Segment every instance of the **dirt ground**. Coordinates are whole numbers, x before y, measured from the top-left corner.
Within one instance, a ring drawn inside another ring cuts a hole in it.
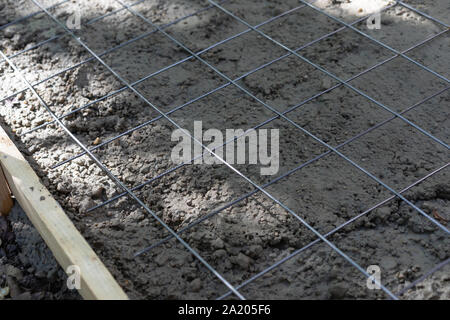
[[[165,238],[169,233],[131,198],[124,196],[90,212],[92,207],[123,193],[86,155],[55,168],[51,167],[82,152],[54,123],[30,133],[26,132],[52,119],[29,90],[10,98],[13,93],[25,87],[4,61],[0,63],[0,119],[46,185],[131,299],[214,299],[228,292],[227,288],[190,253],[173,239],[135,258],[134,253]],[[185,52],[166,37],[126,10],[113,12],[121,7],[117,1],[71,1],[49,11],[63,21],[79,9],[82,24],[108,12],[113,13],[74,32],[130,84],[182,59],[188,60],[135,85],[136,89],[161,110],[168,113],[175,122],[192,132],[193,121],[202,121],[204,129],[252,128],[276,115]],[[64,117],[64,124],[88,147],[111,172],[131,189],[176,166],[171,160],[173,124],[164,119],[150,121],[160,115],[107,71],[99,62],[91,61],[34,86],[56,115],[64,115],[87,104],[92,105]],[[339,86],[291,111],[286,116],[357,163],[398,192],[449,162],[449,150],[399,119],[394,119],[346,144],[347,140],[392,117],[391,113],[348,88]],[[276,176],[260,176],[260,165],[235,165],[241,173],[261,186],[320,155],[320,159],[310,163],[265,189],[323,235],[393,195],[385,188],[284,119],[275,119],[260,128],[280,129],[280,168]],[[317,238],[296,218],[259,191],[184,232],[180,236],[235,287]],[[400,199],[393,199],[329,236],[329,240],[365,269],[372,264],[381,267],[381,283],[395,294],[450,256],[449,236]],[[201,57],[280,113],[339,83],[292,54],[246,77],[240,76],[287,53],[253,30],[202,53]],[[246,298],[257,299],[387,299],[384,291],[367,289],[365,276],[321,241],[239,290]],[[176,232],[251,191],[253,187],[225,165],[186,165],[135,191],[137,196]],[[78,299],[77,293],[66,290],[64,274],[19,207],[1,223],[0,287],[15,281],[19,298]],[[216,8],[208,8],[208,1],[146,1],[132,7],[197,53],[248,28]],[[397,113],[447,88],[448,83],[399,56],[349,83]],[[299,54],[345,80],[391,57],[394,53],[350,29],[345,29],[300,50]],[[381,13],[381,29],[368,30],[365,20],[353,26],[401,52],[446,28],[402,7],[394,7]],[[66,35],[11,59],[31,82],[36,82],[91,57],[72,37]],[[260,30],[294,50],[343,26],[306,6],[262,26]],[[42,14],[0,30],[0,48],[10,56],[62,32],[51,19]],[[447,167],[404,193],[405,197],[428,214],[435,213],[450,221],[449,171]],[[402,115],[447,144],[450,133],[450,95],[448,89]],[[224,7],[254,26],[300,5],[298,1],[247,1],[224,1]],[[448,32],[409,52],[408,56],[449,78],[449,41]],[[365,8],[365,0],[318,1],[316,5],[350,23],[393,2],[380,0]],[[408,299],[450,299],[450,268],[449,264],[400,298]],[[5,0],[0,5],[0,26],[36,10],[30,1]],[[448,24],[450,8],[448,0],[426,1],[404,1]],[[147,32],[149,36],[102,56],[104,51]],[[145,126],[99,147],[104,142],[145,122]],[[224,88],[186,105],[191,100],[224,84]],[[206,9],[169,26],[165,25],[202,9]],[[39,1],[48,7],[58,1]],[[107,94],[112,94],[98,103],[91,103]]]

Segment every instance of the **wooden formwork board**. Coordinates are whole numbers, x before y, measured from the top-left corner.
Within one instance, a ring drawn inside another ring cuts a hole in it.
[[[0,125],[0,162],[7,184],[3,183],[0,189],[5,191],[9,188],[54,255],[61,267],[65,270],[70,266],[77,266],[80,271],[80,287],[79,292],[84,299],[93,299],[104,300],[108,299],[121,300],[129,299],[107,269],[65,213],[59,204],[52,196],[40,180],[29,164]],[[5,207],[11,205],[4,200]]]
[[[1,166],[0,167],[0,215],[8,215],[13,206],[13,199],[12,201],[10,190]]]

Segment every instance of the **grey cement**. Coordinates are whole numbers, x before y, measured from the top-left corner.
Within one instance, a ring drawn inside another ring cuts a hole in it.
[[[122,192],[90,159],[84,156],[55,169],[49,167],[79,153],[80,149],[55,124],[21,137],[26,131],[51,119],[29,91],[0,105],[0,115],[19,145],[47,186],[129,296],[134,299],[213,299],[227,292],[227,288],[179,243],[172,240],[134,259],[135,252],[164,238],[169,233],[130,198],[124,197],[88,214],[87,209]],[[284,209],[260,192],[180,235],[231,283],[236,286],[315,239],[315,235]],[[329,240],[364,268],[374,264],[380,266],[383,285],[395,293],[450,256],[448,235],[402,201],[395,199],[330,236]],[[323,235],[388,197],[391,193],[337,155],[329,154],[266,189]],[[256,299],[383,299],[388,296],[380,290],[368,290],[364,276],[325,244],[319,243],[240,290],[246,297]],[[204,166],[189,165],[137,191],[137,196],[170,227],[177,231],[254,188],[224,165]],[[339,150],[395,190],[401,190],[448,162],[450,151],[396,118]],[[390,113],[347,88],[340,87],[287,114],[289,118],[333,147],[391,117]],[[170,156],[174,143],[170,139],[174,126],[166,120],[159,120],[96,150],[95,154],[107,168],[130,188],[173,168]],[[335,81],[293,55],[240,80],[239,84],[280,112],[334,85]],[[398,113],[449,85],[406,60],[395,59],[350,83]],[[124,91],[64,119],[64,123],[85,144],[92,147],[159,115],[130,91]],[[275,115],[232,85],[171,114],[171,119],[192,132],[193,122],[202,120],[204,129],[251,128]],[[135,86],[145,97],[163,111],[168,111],[225,83],[223,79],[198,61],[192,59]],[[340,77],[346,79],[391,56],[392,52],[349,30],[344,30],[301,51],[302,55]],[[56,114],[62,115],[123,86],[97,62],[91,62],[37,86],[37,90]],[[189,55],[162,34],[157,33],[105,56],[103,60],[128,81],[133,82]],[[202,58],[233,79],[287,52],[253,31],[202,54]],[[260,176],[259,165],[236,165],[237,169],[260,186],[328,150],[285,120],[276,119],[263,127],[280,129],[280,170],[276,176]],[[201,50],[247,28],[216,9],[211,9],[164,29],[194,51]],[[444,29],[408,10],[395,8],[383,13],[381,30],[367,30],[365,22],[355,26],[400,51]],[[89,54],[71,38],[67,36],[12,60],[34,82],[87,58]],[[271,37],[294,49],[340,27],[338,23],[306,7],[260,28]],[[98,54],[152,28],[125,10],[81,29],[77,35]],[[404,196],[430,216],[435,209],[442,218],[450,219],[448,168],[406,192]],[[449,139],[449,91],[404,114],[406,118],[447,143]],[[40,14],[29,22],[0,31],[0,46],[10,55],[54,34],[54,23]],[[207,6],[207,1],[147,1],[132,8],[161,25]],[[224,6],[250,23],[257,24],[298,5],[293,1],[229,1]],[[444,35],[410,52],[411,57],[448,77],[448,36]],[[448,266],[405,294],[406,299],[450,299],[449,270]],[[355,1],[319,1],[317,5],[351,23],[365,13]],[[33,253],[36,236],[27,241],[22,228],[15,227],[16,238],[20,239],[20,251],[35,269],[54,267],[54,260]],[[120,7],[116,1],[81,1],[82,22]],[[0,63],[1,98],[25,87],[4,63]],[[433,1],[433,5],[418,0],[408,2],[448,23],[448,0]],[[6,1],[0,16],[3,21],[29,12],[23,1]],[[74,8],[70,3],[51,11],[63,20]]]

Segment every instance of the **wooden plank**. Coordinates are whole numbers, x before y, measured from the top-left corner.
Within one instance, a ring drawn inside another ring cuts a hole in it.
[[[9,184],[11,191],[54,255],[59,264],[64,270],[73,265],[80,267],[80,279],[81,285],[79,292],[84,299],[97,299],[101,300],[108,299],[123,300],[128,298],[107,269],[67,216],[61,207],[41,182],[36,174],[3,129],[0,126],[0,161],[4,170],[5,177]]]
[[[7,216],[12,208],[13,206],[13,199],[12,201],[10,190],[7,182],[0,164],[0,216]]]

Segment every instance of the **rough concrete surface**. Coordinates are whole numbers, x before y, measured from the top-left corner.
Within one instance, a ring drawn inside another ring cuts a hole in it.
[[[169,233],[130,197],[124,196],[92,212],[88,209],[123,192],[85,155],[54,169],[50,167],[81,153],[81,149],[54,123],[25,135],[27,131],[52,119],[29,90],[0,103],[0,113],[3,123],[49,189],[120,284],[132,299],[214,299],[229,290],[178,242],[173,239],[134,259],[134,253],[165,238]],[[180,235],[234,287],[318,238],[293,215],[259,191]],[[450,256],[449,236],[405,202],[395,198],[327,237],[330,241],[363,268],[377,264],[381,270],[381,283],[394,294]],[[63,118],[64,124],[75,134],[116,177],[130,189],[176,166],[171,160],[173,124],[162,118],[101,147],[96,146],[160,114],[129,90],[122,91]],[[328,153],[265,189],[323,235],[391,196],[391,192],[336,154]],[[283,112],[306,99],[336,85],[337,81],[292,54],[246,77],[238,77],[288,52],[253,30],[202,53],[200,57],[279,112]],[[321,241],[239,290],[250,299],[384,299],[388,297],[382,290],[368,290],[364,275]],[[175,232],[254,189],[250,184],[224,165],[187,165],[135,191],[137,196]],[[397,117],[342,147],[338,150],[398,192],[449,162],[449,150]],[[340,86],[287,113],[287,117],[333,147],[392,117],[392,113],[348,88]],[[448,83],[399,56],[349,83],[397,113],[446,88]],[[17,209],[8,219],[16,251],[2,244],[1,266],[11,265],[32,279],[32,284],[18,284],[31,294],[43,292],[56,298],[78,298],[74,293],[63,289],[65,278],[28,221]],[[203,129],[251,129],[276,114],[232,84],[169,114],[172,120],[192,132],[194,121],[203,121]],[[34,86],[53,111],[60,117],[124,86],[95,59]],[[347,28],[300,50],[299,54],[345,80],[394,55],[391,51]],[[191,59],[137,84],[135,88],[160,110],[167,112],[228,82],[198,60]],[[130,84],[190,55],[159,31],[101,57]],[[280,130],[280,168],[276,176],[260,176],[260,165],[235,165],[240,172],[261,186],[327,151],[326,147],[284,119],[275,119],[261,128]],[[248,28],[216,8],[210,8],[163,29],[193,51],[200,51]],[[446,28],[400,6],[382,12],[380,30],[368,30],[364,20],[354,26],[400,52]],[[72,37],[66,35],[11,59],[33,84],[91,56]],[[343,26],[306,6],[260,27],[261,31],[293,50]],[[98,55],[154,28],[124,9],[74,31]],[[404,196],[426,214],[444,222],[450,219],[449,171],[448,167],[405,192]],[[22,23],[0,30],[0,48],[10,56],[63,31],[42,13]],[[449,91],[444,92],[402,115],[445,143],[449,142]],[[207,1],[148,1],[131,7],[160,26],[209,6]],[[224,1],[223,6],[254,26],[299,5],[299,1],[247,1]],[[410,57],[449,78],[449,32],[409,52]],[[348,23],[392,3],[388,1],[356,1],[320,1],[315,4]],[[63,21],[79,9],[82,23],[120,8],[118,1],[71,1],[49,11]],[[449,265],[403,295],[403,299],[450,299]],[[0,25],[36,10],[31,1],[4,1],[0,7]],[[4,61],[0,63],[0,100],[25,87]],[[449,24],[448,0],[429,1],[404,1]],[[49,6],[57,1],[40,1]],[[1,286],[7,280],[2,273]]]

